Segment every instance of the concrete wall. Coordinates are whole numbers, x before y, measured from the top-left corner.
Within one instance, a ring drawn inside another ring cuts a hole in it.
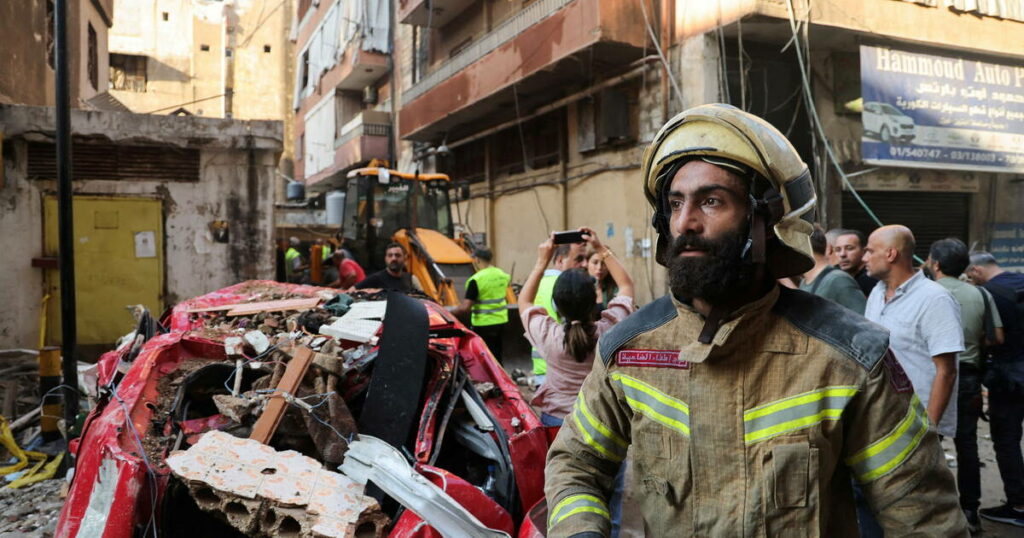
[[[124,144],[187,147],[200,149],[200,178],[198,182],[81,180],[74,183],[75,193],[154,198],[162,200],[164,215],[165,305],[247,279],[274,277],[273,210],[273,185],[276,163],[283,143],[281,122],[256,122],[92,112],[73,112],[72,127],[78,136]],[[56,191],[54,180],[27,180],[26,140],[48,140],[53,127],[53,110],[48,108],[0,106],[0,123],[11,151],[4,156],[5,181],[0,193],[0,253],[0,304],[0,347],[36,347],[41,298],[44,292],[43,271],[30,266],[31,259],[43,255],[43,197]],[[213,242],[207,225],[214,220],[228,220],[230,233],[229,243]]]
[[[54,71],[47,63],[47,44],[50,33],[47,23],[47,0],[18,0],[0,2],[0,35],[4,36],[4,43],[0,55],[0,104],[53,105],[55,96]],[[68,40],[71,59],[69,64],[70,86],[70,102],[72,107],[83,107],[81,102],[107,90],[107,48],[108,22],[113,16],[112,0],[103,0],[97,4],[89,0],[70,0],[68,14]],[[87,28],[91,23],[97,35],[98,87],[92,87],[88,75],[88,35]]]

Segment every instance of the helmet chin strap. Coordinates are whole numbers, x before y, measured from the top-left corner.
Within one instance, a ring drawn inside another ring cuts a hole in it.
[[[767,228],[779,221],[784,213],[783,197],[774,189],[768,189],[762,199],[757,199],[750,195],[750,211],[748,215],[749,227],[748,238],[741,255],[741,262],[752,264],[754,268],[754,279],[748,286],[756,286],[763,282],[766,274],[767,256]],[[733,309],[724,305],[716,305],[711,308],[697,341],[703,344],[711,344],[721,325],[731,314]]]

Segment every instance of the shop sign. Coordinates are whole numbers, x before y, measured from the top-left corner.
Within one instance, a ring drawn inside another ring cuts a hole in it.
[[[1024,172],[1024,66],[996,63],[948,54],[924,54],[885,47],[861,46],[861,81],[863,104],[862,154],[864,162],[871,164],[950,170],[967,170],[1012,173]]]
[[[1024,223],[993,223],[990,251],[1002,268],[1013,268],[1024,267]]]
[[[949,173],[927,170],[881,169],[870,173],[859,175],[849,178],[854,188],[859,191],[909,191],[975,193],[980,191],[980,174],[969,172],[957,172]]]

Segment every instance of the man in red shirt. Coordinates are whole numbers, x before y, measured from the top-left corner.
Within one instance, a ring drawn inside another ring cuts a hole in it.
[[[332,259],[332,263],[337,269],[337,277],[328,284],[331,287],[345,289],[349,289],[356,283],[364,280],[366,276],[364,271],[357,262],[346,256],[340,247],[333,252]]]

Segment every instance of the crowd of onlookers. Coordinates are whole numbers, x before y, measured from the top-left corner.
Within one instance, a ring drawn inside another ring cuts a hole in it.
[[[826,232],[817,226],[811,238],[816,264],[799,282],[782,282],[834,301],[888,329],[892,351],[914,386],[915,392],[941,435],[953,438],[956,450],[956,473],[961,505],[972,531],[980,529],[979,516],[1024,527],[1024,462],[1021,451],[1024,411],[1024,275],[1002,270],[993,256],[986,252],[971,252],[959,238],[940,239],[929,246],[925,260],[915,257],[916,245],[911,229],[897,225],[880,227],[867,237],[859,231],[839,229]],[[1007,503],[996,507],[980,508],[981,487],[977,429],[980,418],[984,415],[983,386],[988,390],[987,416]],[[867,511],[858,511],[863,536],[881,535]]]

